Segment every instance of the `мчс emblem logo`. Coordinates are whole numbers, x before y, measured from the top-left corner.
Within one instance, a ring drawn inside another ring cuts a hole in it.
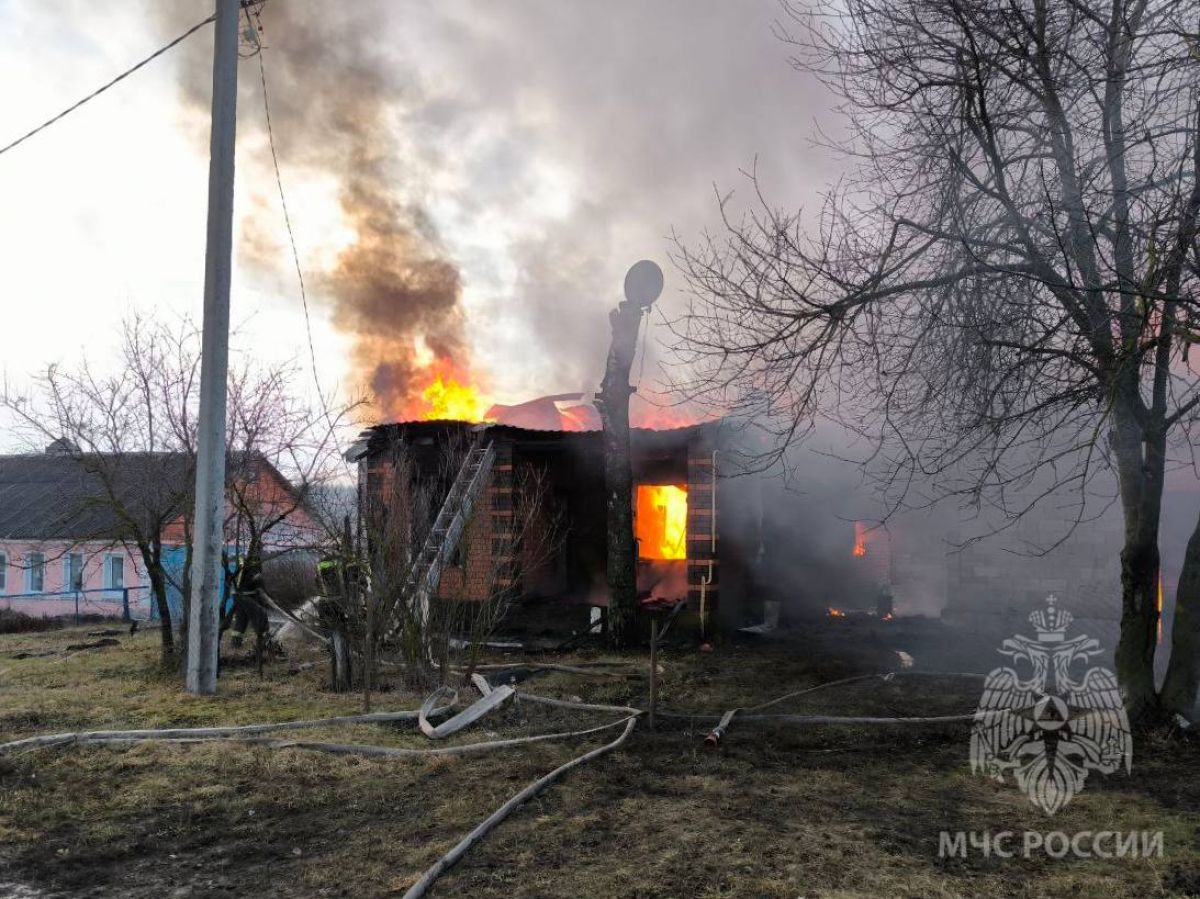
[[[1132,738],[1115,675],[1106,668],[1086,666],[1091,657],[1102,653],[1098,641],[1083,635],[1068,639],[1066,633],[1074,617],[1058,607],[1055,596],[1049,596],[1045,607],[1028,616],[1037,635],[1035,639],[1019,635],[1005,640],[999,652],[1012,660],[1012,667],[1000,667],[988,674],[972,728],[970,750],[971,769],[1003,782],[1008,771],[1032,802],[1053,816],[1082,789],[1089,772],[1112,773],[1123,766],[1128,773],[1132,760]]]

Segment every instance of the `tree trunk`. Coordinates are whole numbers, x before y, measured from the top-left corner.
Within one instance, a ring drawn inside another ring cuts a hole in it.
[[[153,593],[161,622],[161,654],[165,664],[173,658],[175,651],[171,618],[171,612],[167,595],[166,580],[161,570],[151,570],[149,574]]]
[[[332,690],[340,693],[353,691],[353,671],[351,646],[344,632],[339,626],[330,631],[331,682]]]
[[[375,625],[374,618],[375,597],[373,593],[363,585],[360,578],[351,574],[350,565],[343,565],[343,595],[347,597],[347,609],[363,609],[362,682],[364,711],[369,713],[371,709],[372,678],[374,662]],[[352,538],[350,519],[348,515],[343,517],[343,559],[359,559],[358,548]],[[335,644],[335,656],[334,689],[339,692],[351,689],[352,673],[349,668],[343,673],[338,671],[338,658]],[[353,574],[357,575],[358,570],[355,566]]]
[[[167,581],[162,567],[161,546],[157,544],[139,546],[150,584],[152,596],[159,614],[160,624],[161,657],[164,665],[169,664],[174,656],[174,636],[171,624],[171,613],[167,595]]]
[[[192,545],[189,529],[185,534],[186,541],[183,569],[180,576],[181,610],[179,625],[180,645],[179,661],[180,675],[186,676],[187,661],[188,633],[190,613],[191,579]]]
[[[1187,546],[1176,596],[1170,658],[1161,697],[1161,701],[1165,711],[1180,714],[1190,719],[1193,715],[1200,679],[1200,521],[1199,519]]]
[[[1143,432],[1130,415],[1117,413],[1112,434],[1124,517],[1124,543],[1121,554],[1122,610],[1120,637],[1115,655],[1116,671],[1130,721],[1139,727],[1156,722],[1160,708],[1154,681],[1154,659],[1158,621],[1157,598],[1160,564],[1158,537],[1165,462],[1165,442],[1160,439],[1143,439]]]
[[[609,593],[608,622],[610,643],[617,649],[630,645],[636,610],[636,551],[633,526],[633,499],[629,425],[629,398],[634,391],[629,381],[643,309],[632,303],[623,300],[610,315],[612,342],[607,359],[605,374],[596,404],[602,420],[605,464],[607,561],[606,566]]]
[[[1154,656],[1157,633],[1157,588],[1159,568],[1158,545],[1127,536],[1121,555],[1123,604],[1120,637],[1116,652],[1116,670],[1130,721],[1139,724],[1149,723],[1157,717],[1158,702],[1154,681]]]

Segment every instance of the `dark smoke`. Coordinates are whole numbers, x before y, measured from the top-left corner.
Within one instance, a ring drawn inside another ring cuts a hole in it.
[[[290,194],[303,184],[304,167],[343,174],[359,164],[353,150],[365,146],[371,182],[384,181],[403,227],[414,231],[420,260],[444,260],[437,239],[423,232],[417,210],[436,197],[438,217],[468,285],[473,364],[492,375],[502,400],[513,402],[552,392],[595,390],[605,363],[608,312],[619,299],[624,270],[638,258],[653,257],[667,268],[667,288],[658,306],[665,317],[680,310],[680,283],[667,261],[672,231],[691,241],[707,226],[718,225],[714,188],[750,196],[739,170],[756,167],[773,199],[788,207],[814,203],[817,188],[841,171],[827,153],[812,150],[813,120],[831,104],[819,82],[791,70],[788,50],[771,29],[780,14],[779,0],[622,0],[527,0],[521,3],[484,3],[468,0],[407,4],[362,0],[338,4],[306,0],[270,0],[262,15],[277,136]],[[263,232],[276,238],[269,266],[287,291],[294,293],[269,163],[262,137],[256,60],[242,64],[243,101],[238,120],[246,152],[256,163],[254,190],[265,198]],[[188,94],[198,112],[197,146],[206,147],[211,36],[189,40]],[[392,357],[355,328],[353,309],[344,328],[360,337],[365,375],[387,361],[379,380],[403,385],[410,376],[407,353]],[[446,318],[421,310],[420,325],[446,347],[462,340],[461,312]],[[645,346],[643,388],[660,380],[658,342],[668,338],[658,314]],[[193,2],[156,0],[146,8],[173,7],[171,30],[181,30],[201,14]],[[342,135],[341,103],[357,104],[343,116],[354,126]],[[307,243],[319,223],[296,223]],[[361,128],[383,132],[353,143]]]
[[[356,230],[357,240],[340,255],[334,269],[324,279],[336,304],[334,322],[339,328],[355,336],[355,366],[368,375],[370,387],[382,411],[400,417],[413,407],[422,386],[414,353],[414,340],[420,338],[433,356],[438,371],[463,369],[466,352],[459,271],[452,263],[435,257],[415,237],[410,218],[378,191],[383,186],[379,181],[353,176],[343,188],[342,206]]]
[[[395,417],[412,413],[428,375],[419,377],[418,346],[425,346],[439,372],[465,373],[468,368],[459,270],[443,253],[436,233],[420,203],[419,173],[405,167],[395,117],[404,105],[415,103],[416,81],[380,42],[388,12],[386,3],[363,0],[338,5],[267,2],[260,14],[273,127],[286,187],[299,185],[306,176],[333,179],[353,240],[329,269],[309,278],[316,294],[332,303],[335,327],[354,338],[354,367],[373,392],[380,412]],[[270,158],[263,127],[263,104],[257,60],[243,60],[239,70],[239,165],[244,165],[247,148],[255,154],[255,177],[271,177]],[[265,274],[282,275],[278,244],[261,236],[279,232],[277,202],[257,204],[242,226],[239,256]],[[188,46],[180,71],[185,101],[207,114],[211,89],[211,35]],[[196,4],[164,3],[173,27],[195,16]],[[276,219],[266,226],[256,220],[265,215]]]

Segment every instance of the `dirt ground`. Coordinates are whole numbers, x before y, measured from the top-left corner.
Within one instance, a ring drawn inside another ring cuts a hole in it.
[[[915,728],[807,727],[777,723],[736,723],[717,751],[702,748],[705,722],[683,718],[639,726],[624,747],[572,773],[506,821],[432,889],[435,897],[822,897],[1135,897],[1200,895],[1200,748],[1166,735],[1138,739],[1132,775],[1090,776],[1082,794],[1050,820],[1014,787],[973,776],[969,770],[967,724]],[[457,758],[375,759],[225,743],[47,748],[0,756],[0,897],[399,896],[436,858],[522,786],[615,733]],[[83,639],[81,629],[0,637],[0,741],[68,730],[252,723],[360,712],[362,698],[324,692],[324,665],[302,668],[302,650],[269,665],[263,680],[245,663],[225,671],[217,698],[190,697],[158,669],[155,634],[121,637],[118,645],[72,654],[62,648]],[[838,631],[831,623],[777,643],[726,643],[709,655],[681,645],[663,654],[663,707],[715,712],[848,675],[897,668],[891,637],[874,623]],[[1163,831],[1163,858],[938,857],[939,831]],[[934,715],[973,711],[979,697],[979,680],[929,676],[870,681],[790,701],[772,711],[818,714]],[[546,709],[526,702],[508,706],[449,741],[458,743],[590,726],[613,716]],[[553,673],[530,678],[518,688],[556,697],[645,705],[646,680]],[[426,747],[414,724],[304,731],[304,739]],[[376,697],[375,709],[415,708],[422,697],[397,686]],[[988,668],[996,661],[966,652],[951,632],[938,630],[923,637]],[[552,660],[569,664],[614,658],[579,651]],[[644,655],[630,654],[625,663],[645,667]]]

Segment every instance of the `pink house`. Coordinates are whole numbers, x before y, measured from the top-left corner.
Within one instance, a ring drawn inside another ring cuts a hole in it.
[[[118,543],[92,541],[0,540],[0,608],[11,608],[42,617],[78,614],[125,615],[127,601],[130,615],[143,618],[149,616],[147,582],[139,557]]]
[[[191,503],[190,488],[195,474],[190,456],[180,453],[135,453],[112,456],[81,455],[69,445],[57,440],[44,453],[0,456],[0,606],[39,616],[90,614],[150,618],[156,613],[141,553],[130,538],[134,529],[161,533],[163,565],[168,574],[168,603],[179,613],[181,574],[185,559],[183,517]],[[270,532],[269,549],[312,543],[316,527],[286,478],[262,456],[239,455],[232,473],[242,509],[253,508],[258,521],[282,519]],[[243,525],[230,507],[230,546],[241,545]]]
[[[75,457],[52,446],[43,454],[0,456],[0,608],[11,608],[41,617],[80,613],[122,616],[127,610],[136,617],[148,617],[149,593],[143,565],[135,547],[122,543],[122,522],[112,506],[101,501],[103,491],[96,477],[86,472]],[[138,478],[129,478],[130,508],[139,508],[143,486]]]

